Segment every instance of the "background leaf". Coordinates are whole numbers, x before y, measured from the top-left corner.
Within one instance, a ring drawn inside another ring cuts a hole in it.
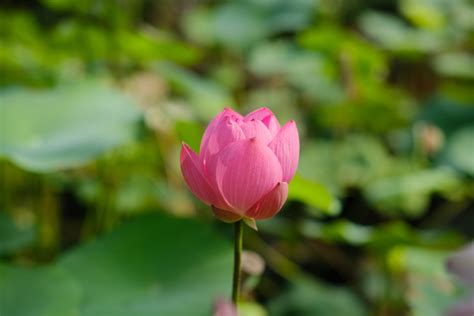
[[[359,316],[366,315],[366,312],[356,297],[350,292],[342,288],[331,286],[306,278],[304,279],[300,278],[295,280],[287,292],[272,302],[269,307],[270,315],[279,316],[291,315],[306,316],[329,316],[336,315]]]
[[[176,316],[188,315],[207,316],[211,313],[214,300],[222,296],[227,297],[231,288],[232,252],[230,245],[213,232],[209,225],[187,220],[181,220],[162,215],[154,214],[139,218],[132,222],[123,226],[102,239],[72,251],[61,260],[60,264],[78,280],[83,289],[84,297],[81,306],[81,316],[113,315],[118,316],[140,315],[145,316],[159,315]]]
[[[40,91],[17,89],[0,93],[0,155],[10,159],[23,168],[34,171],[51,171],[81,165],[96,157],[103,152],[131,139],[134,133],[134,127],[139,115],[138,109],[134,107],[131,100],[115,90],[95,82],[84,82],[77,84],[61,86],[49,91]]]
[[[80,316],[79,304],[81,295],[80,288],[76,282],[69,274],[59,267],[55,266],[40,268],[28,268],[14,267],[0,264],[0,315],[11,316]]]
[[[420,316],[427,315],[440,316],[445,315],[446,310],[460,298],[462,292],[448,275],[445,266],[445,261],[447,257],[446,252],[412,247],[395,247],[390,253],[388,258],[390,267],[398,272],[405,271],[407,280],[407,290],[404,294],[408,302],[411,306],[414,316]]]
[[[307,180],[299,176],[295,176],[290,185],[288,198],[291,200],[297,200],[303,202],[309,206],[316,208],[320,213],[327,215],[337,215],[340,210],[340,205],[338,200],[322,185],[318,183]]]
[[[24,247],[32,244],[35,238],[35,231],[32,223],[24,223],[23,225],[19,224],[12,219],[9,215],[4,212],[0,212],[0,255],[7,254],[18,250]]]
[[[474,145],[474,126],[469,126],[461,129],[452,135],[447,146],[445,157],[452,165],[465,172],[471,175],[474,175],[474,151],[473,153]]]

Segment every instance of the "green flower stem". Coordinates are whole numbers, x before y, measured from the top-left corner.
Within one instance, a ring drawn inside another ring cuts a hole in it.
[[[233,279],[232,296],[232,300],[236,307],[238,303],[239,299],[241,279],[241,262],[243,239],[243,222],[244,221],[240,220],[234,223],[234,268]]]

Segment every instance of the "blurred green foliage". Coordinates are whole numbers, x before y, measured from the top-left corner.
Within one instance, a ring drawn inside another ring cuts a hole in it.
[[[206,122],[227,105],[244,112],[267,105],[283,122],[295,118],[300,131],[302,147],[298,174],[290,186],[289,202],[276,218],[259,223],[259,234],[246,230],[245,248],[258,252],[267,265],[264,274],[250,277],[241,309],[245,316],[284,315],[306,316],[323,315],[441,315],[464,293],[443,269],[447,254],[474,237],[474,4],[468,0],[333,1],[327,0],[234,0],[220,1],[71,0],[5,1],[0,6],[0,265],[0,316],[210,315],[213,301],[229,294],[231,277],[230,226],[213,220],[211,213],[187,191],[179,172],[179,147],[182,140],[197,151]]]

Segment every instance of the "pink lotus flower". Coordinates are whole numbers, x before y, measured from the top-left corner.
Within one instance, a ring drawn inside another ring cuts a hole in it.
[[[287,198],[288,192],[288,184],[296,172],[299,156],[299,140],[297,128],[294,121],[290,121],[281,128],[277,119],[268,108],[260,108],[244,117],[230,109],[226,109],[217,115],[210,123],[205,132],[201,143],[199,155],[192,151],[189,146],[183,143],[180,161],[182,173],[189,188],[203,202],[211,206],[216,217],[226,222],[233,222],[243,218],[247,220],[264,219],[274,216],[282,207]]]

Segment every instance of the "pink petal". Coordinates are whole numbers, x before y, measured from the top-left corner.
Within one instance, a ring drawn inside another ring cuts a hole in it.
[[[242,214],[252,206],[274,187],[282,179],[282,173],[279,161],[271,150],[264,144],[255,138],[251,138],[235,142],[226,147],[209,162],[208,170],[210,180],[213,181],[225,200],[233,209],[237,213]]]
[[[262,122],[263,121],[255,120],[250,120],[252,121],[245,122],[242,124],[240,126],[246,138],[250,138],[255,137],[257,138],[265,144],[268,144],[272,139],[273,138],[268,129]]]
[[[266,125],[272,136],[272,138],[276,136],[281,127],[279,123],[277,117],[272,114],[262,119],[262,122]]]
[[[247,122],[252,120],[253,119],[259,120],[263,122],[265,126],[269,129],[270,133],[273,137],[276,135],[280,128],[280,125],[277,118],[276,117],[270,109],[263,107],[265,108],[260,108],[250,113],[244,117],[244,121]]]
[[[222,112],[218,113],[214,119],[209,123],[203,135],[200,147],[200,152],[202,153],[203,152],[203,148],[207,147],[208,142],[210,137],[213,133],[215,128],[224,117],[229,116],[233,116],[242,119],[244,118],[238,113],[229,108],[225,108]]]
[[[202,171],[200,160],[197,154],[192,151],[187,144],[183,143],[180,158],[180,164],[182,173],[185,181],[189,188],[193,193],[197,197],[205,203],[209,205],[213,203],[216,203],[217,197],[209,183],[206,179]]]
[[[288,184],[285,182],[279,182],[277,186],[268,193],[246,212],[245,215],[247,217],[257,219],[264,219],[272,217],[281,209],[287,199],[288,193]]]
[[[211,156],[215,155],[227,145],[238,140],[245,139],[245,135],[239,125],[239,122],[233,117],[225,115],[217,124],[207,139],[207,143],[203,145],[202,150],[200,154],[203,161],[205,165],[206,165]]]
[[[216,217],[221,220],[227,223],[231,223],[241,219],[243,217],[242,216],[233,212],[220,209],[216,207],[212,206],[212,210],[215,216]]]
[[[296,125],[294,121],[290,121],[284,125],[269,145],[269,148],[273,150],[280,162],[283,173],[283,181],[288,183],[293,177],[296,171],[298,165],[299,155],[299,138],[297,129]]]
[[[253,119],[260,120],[262,120],[268,116],[274,116],[272,111],[269,109],[265,107],[262,107],[248,114],[244,117],[244,121],[249,121]]]

